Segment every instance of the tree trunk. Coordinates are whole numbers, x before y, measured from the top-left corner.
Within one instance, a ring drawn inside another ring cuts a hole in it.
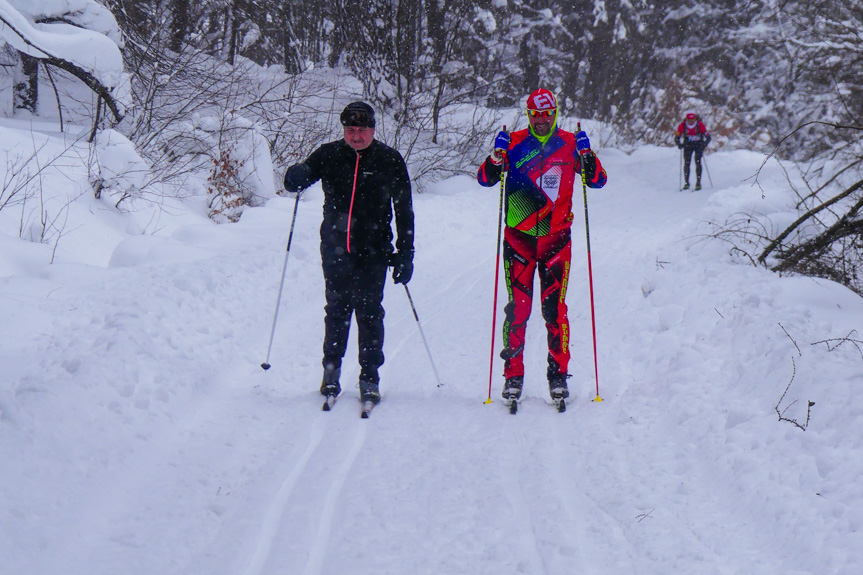
[[[236,10],[237,0],[232,0],[225,6],[225,16],[222,37],[222,59],[230,65],[234,65],[237,46],[237,38],[238,28]]]
[[[38,101],[38,72],[39,60],[22,52],[19,52],[19,59],[16,65],[14,74],[13,99],[13,111],[25,110],[35,115],[37,113]]]
[[[537,48],[531,40],[531,34],[526,34],[522,39],[519,49],[519,58],[523,68],[523,83],[522,88],[525,93],[530,93],[541,87],[540,84],[540,68]]]
[[[417,51],[420,34],[419,18],[422,13],[422,5],[412,0],[398,0],[395,16],[395,50],[398,98],[405,109],[414,89],[414,82],[416,78]]]
[[[300,52],[301,39],[296,36],[294,23],[299,17],[296,10],[292,10],[286,5],[281,8],[281,28],[278,33],[281,35],[285,73],[289,75],[295,75],[301,73],[303,67],[302,56]]]
[[[190,8],[190,0],[172,0],[171,7],[172,17],[171,24],[170,49],[175,52],[180,52],[187,39],[189,30]]]

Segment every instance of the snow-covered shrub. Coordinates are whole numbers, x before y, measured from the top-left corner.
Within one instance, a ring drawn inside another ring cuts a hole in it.
[[[221,117],[194,115],[191,121],[179,123],[172,131],[168,143],[177,157],[198,157],[201,169],[206,169],[209,216],[219,223],[238,221],[245,206],[259,206],[275,195],[273,168],[268,142],[254,122],[230,111]]]
[[[236,150],[231,148],[220,150],[219,157],[213,160],[213,168],[207,180],[207,190],[210,197],[208,205],[210,209],[208,216],[218,223],[234,222],[238,221],[247,202],[243,190],[239,174],[245,163],[237,158]]]
[[[140,156],[130,140],[115,130],[108,129],[98,132],[91,146],[90,169],[90,181],[97,198],[106,192],[117,198],[117,204],[130,197],[138,197],[146,187],[151,177],[150,165]]]

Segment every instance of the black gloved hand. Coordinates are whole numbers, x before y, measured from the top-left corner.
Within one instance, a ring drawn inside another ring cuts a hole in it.
[[[410,281],[413,271],[413,251],[409,252],[400,252],[392,254],[390,261],[390,265],[394,268],[392,276],[394,283],[399,284],[406,284]]]
[[[586,180],[590,181],[594,179],[596,175],[596,155],[591,151],[581,154],[582,169],[584,173]]]
[[[683,149],[684,146],[683,143],[679,143],[678,141],[677,146],[679,149]]]
[[[300,163],[289,167],[286,171],[284,179],[284,187],[288,192],[299,193],[308,187],[311,183],[311,169],[306,163]]]

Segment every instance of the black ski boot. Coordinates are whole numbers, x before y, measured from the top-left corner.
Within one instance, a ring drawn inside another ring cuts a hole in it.
[[[566,410],[566,400],[569,396],[569,391],[567,385],[568,374],[560,374],[549,375],[549,389],[552,400],[560,413]]]
[[[360,380],[359,383],[361,398],[362,403],[370,402],[375,405],[380,402],[381,397],[379,391],[379,384],[376,382],[372,382]]]
[[[340,372],[340,368],[333,367],[329,364],[325,367],[323,379],[320,389],[320,393],[326,398],[322,407],[323,411],[330,411],[334,405],[341,391],[339,382]]]
[[[340,368],[333,368],[331,369],[327,367],[324,370],[323,380],[320,389],[321,395],[334,397],[339,395],[341,391],[339,380],[340,376]]]
[[[701,190],[702,188],[700,181],[701,180],[698,180],[695,185],[694,190],[697,191]]]
[[[566,374],[556,374],[549,377],[549,389],[551,397],[554,401],[569,398],[569,392],[567,384],[567,378],[570,377]]]
[[[683,190],[687,190],[690,189],[690,185],[688,181],[684,183]]]
[[[516,401],[520,398],[523,386],[523,376],[514,376],[506,380],[502,393],[503,398],[508,401]]]
[[[359,383],[362,405],[361,418],[368,419],[375,406],[379,403],[381,398],[377,382],[367,381],[360,379]]]
[[[518,402],[520,398],[523,386],[523,376],[516,376],[507,378],[501,395],[509,406],[510,413],[513,414],[517,413],[518,406]]]

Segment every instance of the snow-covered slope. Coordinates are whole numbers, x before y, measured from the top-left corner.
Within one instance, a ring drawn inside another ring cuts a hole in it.
[[[576,197],[569,302],[572,328],[572,401],[565,415],[552,410],[544,383],[545,333],[538,307],[528,326],[526,398],[517,416],[510,416],[499,399],[501,362],[496,359],[492,404],[484,404],[487,395],[498,190],[481,188],[468,178],[451,179],[415,199],[418,250],[411,290],[444,385],[438,388],[402,286],[388,285],[383,400],[370,420],[360,420],[353,338],[343,372],[344,394],[332,413],[320,412],[323,288],[317,237],[323,193],[314,186],[301,199],[269,372],[259,367],[265,356],[294,199],[281,197],[245,213],[238,224],[218,226],[190,213],[148,228],[144,216],[119,216],[98,200],[79,199],[104,227],[102,256],[82,259],[64,255],[96,249],[88,232],[72,228],[60,240],[58,264],[46,265],[51,247],[19,241],[4,228],[0,290],[0,364],[0,574],[478,574],[863,573],[863,400],[855,391],[863,370],[859,344],[820,341],[856,335],[863,309],[861,298],[832,282],[775,275],[731,259],[727,243],[700,241],[714,223],[744,209],[781,214],[787,202],[782,171],[770,163],[761,177],[764,193],[747,182],[764,158],[743,151],[708,155],[713,185],[698,193],[677,192],[679,158],[675,149],[644,147],[629,155],[613,150],[599,150],[610,176],[605,190],[589,192],[601,397],[596,403],[581,196]],[[814,402],[806,431],[777,416],[806,424],[808,401]]]

